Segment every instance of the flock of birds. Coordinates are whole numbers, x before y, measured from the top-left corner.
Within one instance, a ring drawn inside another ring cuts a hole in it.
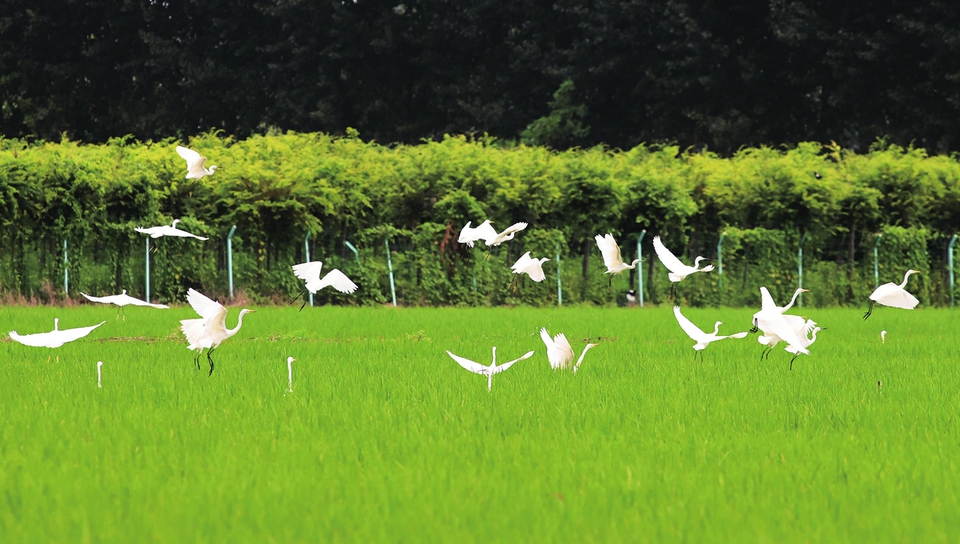
[[[707,333],[683,315],[679,306],[674,306],[674,315],[681,329],[694,341],[694,362],[711,343],[729,338],[742,339],[752,333],[761,333],[757,339],[763,347],[761,359],[768,358],[771,351],[783,341],[787,352],[793,354],[789,368],[800,354],[810,355],[809,348],[816,340],[820,327],[812,320],[786,313],[805,289],[797,289],[787,306],[777,306],[767,287],[760,287],[761,309],[753,315],[751,330],[721,336],[718,331],[723,322],[716,321],[712,333]],[[188,343],[187,349],[195,352],[194,363],[200,370],[200,358],[205,350],[211,376],[214,370],[213,352],[227,339],[237,334],[242,327],[244,315],[255,311],[245,308],[240,311],[235,328],[226,328],[227,308],[190,287],[185,298],[200,318],[180,320],[180,328]],[[313,294],[328,286],[347,294],[357,291],[357,285],[338,269],[333,269],[321,277],[323,266],[319,260],[293,265],[293,274],[304,282],[305,290]],[[539,331],[551,368],[555,370],[572,369],[573,374],[578,371],[588,351],[599,344],[587,343],[575,364],[575,352],[564,334],[559,332],[552,338],[545,327]],[[54,331],[22,335],[10,330],[10,339],[28,346],[55,348],[84,337],[107,322],[85,327],[59,330],[59,319],[54,318]],[[528,223],[518,222],[499,233],[487,219],[474,228],[469,221],[460,232],[458,241],[472,248],[479,240],[491,248],[511,240],[527,227]],[[912,310],[919,301],[905,289],[909,276],[920,272],[908,269],[901,284],[887,283],[878,287],[869,297],[869,307],[862,319],[868,319],[876,304]],[[692,266],[686,265],[667,248],[658,236],[653,238],[653,245],[658,258],[667,269],[671,287],[671,298],[676,298],[676,285],[690,274],[713,271],[713,265],[699,267],[705,257],[697,256]],[[611,280],[613,276],[636,267],[642,260],[636,259],[629,264],[623,261],[620,249],[611,233],[594,237]],[[496,347],[492,347],[492,364],[484,365],[447,351],[448,355],[465,369],[487,377],[488,390],[492,390],[493,375],[504,372],[516,363],[535,355],[533,349],[515,360],[496,365]],[[187,163],[187,179],[198,179],[213,174],[216,166],[205,167],[206,158],[193,150],[178,145],[177,152]],[[528,250],[510,268],[515,275],[527,274],[534,282],[545,280],[543,264],[551,259],[532,257]],[[122,294],[97,297],[80,293],[91,302],[117,305],[121,314],[127,305],[166,309],[166,305],[152,303],[130,296],[123,290]],[[178,219],[170,225],[134,229],[153,238],[166,236],[207,239],[177,228]],[[289,389],[292,393],[292,369],[293,357],[287,357]],[[100,388],[102,361],[98,361],[97,370]],[[885,340],[885,330],[880,339]]]

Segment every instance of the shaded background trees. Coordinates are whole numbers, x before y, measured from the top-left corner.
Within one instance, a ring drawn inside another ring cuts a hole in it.
[[[943,1],[912,2],[830,3],[820,0],[743,0],[732,2],[632,0],[398,1],[317,2],[302,0],[80,0],[38,1],[12,0],[0,6],[0,133],[6,136],[99,141],[129,134],[141,140],[190,136],[217,128],[237,137],[279,129],[341,134],[350,126],[379,143],[412,143],[450,133],[482,133],[513,140],[538,119],[548,117],[555,92],[569,80],[563,99],[566,108],[579,113],[579,130],[568,130],[549,145],[560,148],[601,144],[627,149],[641,142],[669,141],[729,153],[743,146],[817,140],[863,151],[878,138],[944,152],[960,148],[958,118],[960,98],[960,5]]]

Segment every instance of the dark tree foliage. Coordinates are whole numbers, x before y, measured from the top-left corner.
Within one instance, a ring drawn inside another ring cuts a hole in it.
[[[449,133],[485,133],[512,141],[538,119],[550,116],[552,97],[566,80],[575,87],[570,107],[583,107],[582,125],[590,131],[564,140],[563,146],[604,145],[627,148],[642,142],[670,141],[729,153],[743,146],[817,140],[862,150],[879,138],[941,152],[960,150],[960,4],[944,0],[852,2],[765,0],[719,2],[700,0],[473,0],[109,0],[9,0],[0,4],[0,134],[12,137],[101,141],[129,134],[141,139],[183,138],[216,128],[240,138],[272,129],[342,133],[350,126],[375,141],[411,143]]]

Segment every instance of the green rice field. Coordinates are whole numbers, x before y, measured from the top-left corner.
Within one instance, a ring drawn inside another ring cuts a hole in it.
[[[85,305],[78,308],[0,307],[2,378],[0,396],[0,542],[960,542],[960,312],[943,309],[899,310],[879,307],[866,323],[859,308],[797,310],[827,328],[790,371],[783,343],[763,362],[756,337],[712,343],[695,363],[692,342],[678,327],[670,308],[494,308],[460,309],[263,307],[245,318],[242,330],[216,350],[216,372],[197,371],[177,320],[196,316],[188,306],[164,310],[128,308],[121,320],[113,307]],[[578,356],[586,338],[598,342],[577,373],[551,371],[538,331],[565,332]],[[107,322],[87,337],[57,349],[32,348],[10,341],[5,334],[51,331],[56,316],[62,329]],[[686,309],[683,313],[705,330],[722,319],[721,334],[747,330],[753,309]],[[536,349],[536,355],[495,376],[489,393],[485,377],[467,372],[446,355],[445,349],[487,365],[494,345],[502,362]],[[286,357],[293,356],[293,392],[288,392]],[[102,388],[97,387],[96,361],[102,361]],[[238,308],[231,308],[227,326],[234,326]]]

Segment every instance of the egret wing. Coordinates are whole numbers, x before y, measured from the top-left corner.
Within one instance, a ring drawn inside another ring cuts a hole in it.
[[[215,319],[225,320],[227,311],[225,307],[217,302],[212,300],[194,289],[190,288],[187,294],[187,301],[196,312],[202,317],[205,322]]]
[[[535,351],[531,350],[519,358],[497,366],[492,373],[496,374],[504,371],[517,362],[529,358],[534,355]]]
[[[880,287],[872,294],[870,298],[886,306],[904,309],[914,309],[919,303],[917,298],[897,285],[891,283]],[[879,292],[888,285],[893,288]]]
[[[482,365],[478,363],[454,354],[448,350],[445,352],[458,363],[462,367],[472,372],[479,374],[486,374],[489,367]]]
[[[177,153],[184,159],[186,160],[189,165],[201,159],[202,157],[197,151],[181,146],[177,146],[176,149]]]
[[[622,263],[620,249],[610,233],[609,233],[604,236],[596,235],[595,239],[603,257],[604,263],[608,270],[608,271],[613,269],[618,265]]]
[[[352,293],[357,290],[357,285],[352,281],[343,273],[337,269],[334,269],[327,273],[320,283],[320,288],[331,286],[338,291],[342,293]]]
[[[531,256],[529,251],[521,256],[515,263],[511,268],[516,273],[522,273],[532,260]]]
[[[62,344],[63,343],[74,341],[87,335],[95,329],[104,324],[105,320],[100,323],[92,326],[60,330],[54,332],[59,332],[58,337]]]
[[[483,239],[486,245],[490,245],[497,236],[498,234],[489,220],[483,222],[474,229],[476,238],[474,239]]]
[[[519,222],[512,225],[496,236],[501,238],[520,231],[525,229],[529,224],[525,222]]]
[[[542,282],[545,278],[545,274],[542,268],[542,263],[536,259],[532,259],[524,268],[521,272],[525,272],[530,276],[532,280],[536,282]]]
[[[131,296],[126,294],[123,294],[114,296],[123,301],[123,304],[128,304],[136,306],[157,308],[158,309],[167,309],[170,307],[166,305],[150,303],[140,299]]]
[[[661,262],[672,272],[676,273],[683,270],[688,267],[682,263],[671,251],[664,246],[659,236],[653,238],[653,245],[656,253]]]
[[[294,272],[296,277],[305,280],[307,289],[314,294],[322,287],[320,277],[322,269],[322,262],[318,261],[310,261],[312,262],[303,263],[291,266]]]
[[[189,342],[188,349],[192,350],[208,346],[201,346],[204,336],[205,329],[204,326],[204,319],[200,318],[201,319],[189,319],[181,320],[181,329],[188,341]]]
[[[23,335],[18,334],[15,330],[8,333],[11,339],[24,345],[35,347],[52,347],[48,344],[53,340],[51,332]],[[61,344],[57,344],[58,347]]]
[[[202,240],[206,240],[209,238],[196,235],[187,231],[173,227],[168,227],[167,232],[166,230],[165,235],[169,236],[184,237],[191,237],[196,238]]]
[[[699,343],[706,339],[707,335],[681,313],[679,306],[674,306],[674,312],[675,316],[680,326],[689,337]]]
[[[134,231],[149,235],[153,238],[157,238],[164,235],[163,226],[156,226],[154,227],[145,228],[139,227],[135,227]]]
[[[571,346],[563,333],[559,333],[552,340],[546,329],[542,327],[541,332],[541,338],[546,346],[547,350],[548,359],[552,368],[564,368],[572,361],[574,354]]]
[[[103,297],[97,297],[91,296],[81,292],[81,295],[87,299],[93,302],[109,304],[112,303],[116,303],[115,301],[116,295],[107,296]]]

